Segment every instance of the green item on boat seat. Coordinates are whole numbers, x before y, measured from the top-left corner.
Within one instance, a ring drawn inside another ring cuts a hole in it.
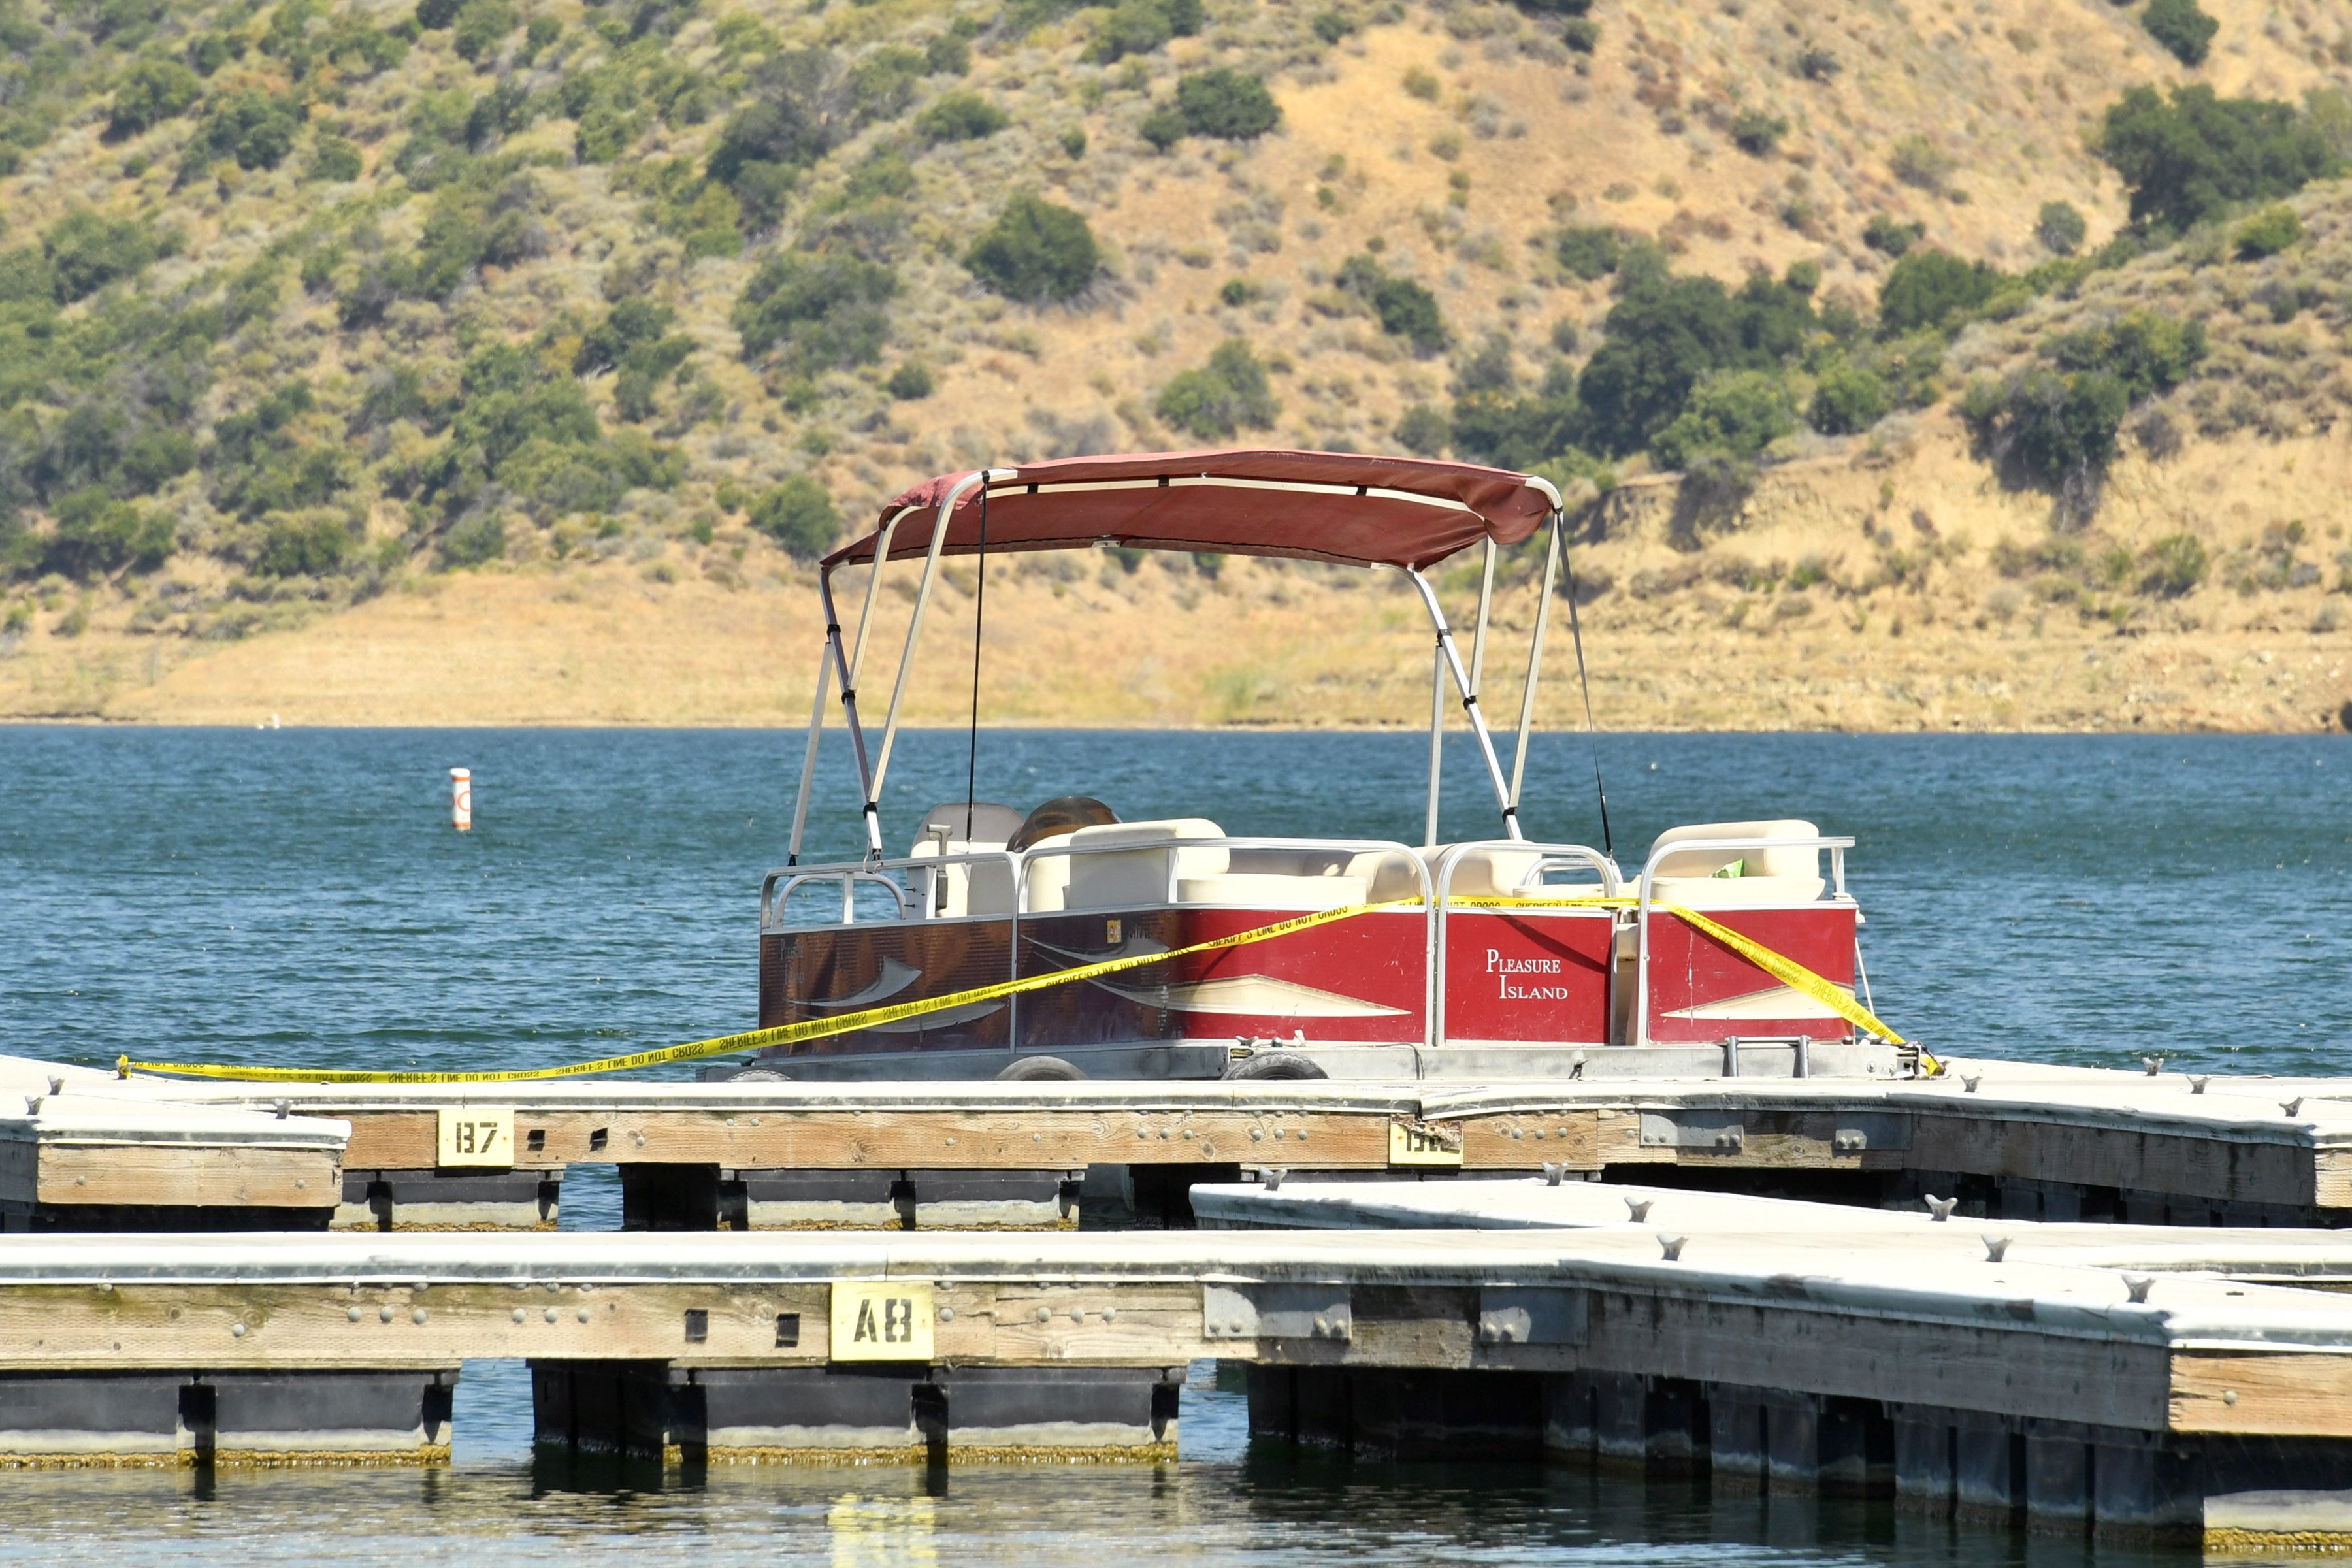
[[[1711,873],[1711,879],[1740,879],[1745,877],[1745,858],[1732,861]]]

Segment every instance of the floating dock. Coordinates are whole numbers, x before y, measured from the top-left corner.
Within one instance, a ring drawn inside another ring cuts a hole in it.
[[[1210,1360],[1244,1370],[1256,1436],[1385,1455],[1489,1455],[1636,1467],[1731,1488],[1885,1495],[1933,1518],[2235,1549],[2352,1547],[2352,1082],[2183,1077],[1960,1061],[1942,1079],[1548,1082],[1459,1089],[1387,1082],[872,1084],[574,1082],[460,1088],[184,1083],[2,1058],[0,1085],[24,1110],[0,1118],[0,1214],[19,1234],[0,1249],[0,1466],[444,1463],[457,1384],[469,1360],[525,1360],[542,1451],[621,1455],[686,1470],[724,1463],[1157,1462],[1173,1458],[1187,1369]],[[620,1168],[625,1235],[558,1233],[560,1186],[575,1163]]]
[[[2326,1232],[1973,1223],[1780,1201],[1539,1179],[1412,1190],[1233,1186],[1194,1194],[1207,1230],[1064,1235],[262,1236],[19,1237],[0,1252],[0,1456],[17,1465],[441,1461],[447,1454],[450,1393],[469,1359],[528,1359],[540,1443],[551,1448],[635,1454],[673,1465],[1172,1458],[1185,1367],[1208,1357],[1247,1366],[1255,1432],[1379,1454],[1542,1457],[1708,1474],[1723,1486],[1888,1494],[1917,1512],[2045,1530],[2254,1546],[2352,1543],[2352,1300],[2321,1286],[2352,1283],[2352,1239]]]
[[[1185,1223],[1184,1191],[1262,1169],[1431,1177],[1562,1170],[1591,1177],[1907,1208],[1932,1193],[1978,1217],[2165,1224],[2327,1226],[2352,1216],[2352,1081],[2201,1077],[1958,1060],[1939,1079],[1547,1082],[1463,1089],[1391,1082],[913,1083],[864,1085],[589,1081],[506,1085],[353,1086],[177,1081],[0,1058],[0,1107],[23,1093],[24,1115],[0,1115],[0,1215],[17,1228],[188,1228],[208,1224],[378,1229],[553,1228],[564,1175],[574,1163],[618,1166],[627,1226],[640,1228],[1076,1226],[1084,1192],[1103,1194],[1134,1224]],[[459,1131],[488,1145],[460,1149]]]

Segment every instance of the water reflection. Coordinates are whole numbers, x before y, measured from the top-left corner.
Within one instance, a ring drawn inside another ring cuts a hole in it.
[[[950,1469],[724,1468],[692,1476],[656,1465],[543,1458],[510,1452],[429,1471],[224,1471],[211,1480],[180,1471],[22,1474],[13,1479],[0,1564],[116,1552],[227,1564],[436,1559],[788,1565],[856,1568],[944,1563],[1027,1568],[1098,1568],[1108,1547],[1122,1560],[1169,1559],[1216,1567],[1278,1555],[1286,1564],[1751,1563],[1898,1565],[1905,1568],[2115,1568],[2158,1561],[2153,1554],[1921,1521],[1877,1502],[1715,1494],[1704,1481],[1649,1481],[1576,1467],[1377,1465],[1243,1438],[1241,1401],[1202,1375],[1187,1392],[1186,1460],[1161,1467],[996,1467]]]

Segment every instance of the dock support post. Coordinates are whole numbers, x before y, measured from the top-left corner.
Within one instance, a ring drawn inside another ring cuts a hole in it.
[[[1957,1479],[1955,1517],[1963,1521],[2007,1528],[2020,1522],[2026,1502],[2027,1479],[2027,1438],[2011,1423],[1997,1416],[1969,1412],[1957,1412]]]
[[[2054,1534],[2083,1534],[2089,1529],[2095,1473],[2095,1450],[2077,1433],[2039,1431],[2032,1425],[2026,1435],[2025,1508],[2028,1528],[2038,1532]]]
[[[1938,1521],[1953,1518],[1958,1498],[1958,1431],[1951,1412],[1915,1406],[1899,1406],[1893,1413],[1894,1489],[1898,1510]]]
[[[2095,1447],[2092,1482],[2093,1531],[2099,1539],[2133,1542],[2198,1542],[2203,1532],[2204,1502],[2197,1458],[2158,1434],[2111,1433]]]

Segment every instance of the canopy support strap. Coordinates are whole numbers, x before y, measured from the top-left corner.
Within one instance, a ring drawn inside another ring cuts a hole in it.
[[[1411,569],[1406,574],[1421,595],[1435,630],[1438,658],[1444,669],[1451,673],[1476,741],[1502,816],[1507,837],[1514,841],[1525,839],[1517,820],[1517,814],[1477,697],[1475,688],[1464,663],[1434,589],[1422,571]]]

